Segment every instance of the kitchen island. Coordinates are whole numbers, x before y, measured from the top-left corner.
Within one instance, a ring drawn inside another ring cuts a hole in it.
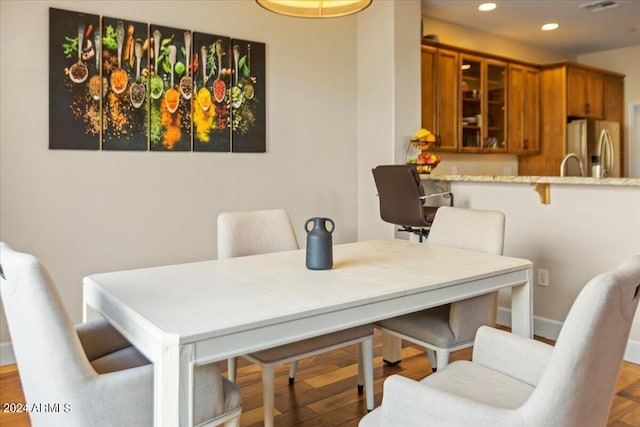
[[[432,180],[452,182],[487,182],[518,183],[533,184],[537,183],[544,184],[579,185],[596,185],[619,186],[640,186],[640,178],[630,178],[626,177],[608,178],[583,177],[571,176],[567,177],[549,176],[514,176],[492,175],[479,175],[445,174],[441,175],[437,174],[421,174],[420,178],[424,180],[428,179]]]
[[[537,335],[555,339],[572,303],[586,282],[597,274],[612,269],[629,257],[640,253],[640,178],[604,178],[462,175],[420,175],[425,185],[432,181],[452,191],[455,197],[454,205],[458,207],[480,209],[495,209],[504,212],[506,217],[504,255],[529,259],[534,262],[534,330]],[[634,363],[640,363],[640,315],[636,314],[625,359]],[[531,191],[533,185],[554,187],[548,204],[540,203],[537,194]],[[501,295],[498,321],[508,325],[509,303],[508,295]],[[548,274],[547,286],[538,286],[538,270],[546,270]]]
[[[619,177],[613,178],[580,177],[574,176],[567,177],[547,176],[513,176],[491,175],[454,175],[423,174],[419,175],[422,180],[433,180],[442,182],[450,183],[453,182],[469,182],[502,183],[530,184],[535,191],[539,193],[541,203],[548,204],[551,202],[551,184],[556,185],[577,185],[600,186],[621,186],[640,187],[640,178]],[[451,186],[447,183],[446,187]]]

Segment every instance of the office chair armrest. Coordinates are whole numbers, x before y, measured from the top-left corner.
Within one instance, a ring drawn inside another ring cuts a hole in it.
[[[549,361],[553,351],[553,346],[491,327],[484,326],[479,328],[475,339],[473,351],[473,362],[515,378],[531,385],[536,386]]]
[[[445,426],[452,427],[485,426],[489,427],[504,426],[520,426],[524,424],[517,411],[498,408],[474,401],[398,375],[392,375],[384,381],[383,399],[379,414],[379,426],[389,427],[396,426]]]
[[[436,193],[432,193],[427,195],[421,196],[420,195],[420,199],[424,200],[431,197],[444,196],[452,196],[452,193],[450,192],[440,192]]]

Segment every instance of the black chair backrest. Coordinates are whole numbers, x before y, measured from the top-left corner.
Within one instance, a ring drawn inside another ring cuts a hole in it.
[[[380,215],[383,221],[398,225],[416,227],[425,227],[430,225],[425,216],[423,201],[420,197],[424,195],[424,190],[421,184],[419,176],[414,166],[408,165],[380,165],[372,170],[379,197]]]

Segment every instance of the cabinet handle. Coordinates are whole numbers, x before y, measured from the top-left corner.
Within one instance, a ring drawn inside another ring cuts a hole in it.
[[[588,102],[586,105],[586,113],[590,113],[590,105]]]
[[[524,150],[528,150],[528,139],[525,139],[523,142],[523,148]]]

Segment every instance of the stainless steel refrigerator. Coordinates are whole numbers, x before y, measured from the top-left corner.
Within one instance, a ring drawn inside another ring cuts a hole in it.
[[[615,122],[591,119],[572,120],[568,125],[567,138],[567,153],[574,153],[581,159],[585,175],[599,177],[621,177],[621,169],[620,124]],[[580,170],[576,161],[568,161],[568,176],[581,176]]]

